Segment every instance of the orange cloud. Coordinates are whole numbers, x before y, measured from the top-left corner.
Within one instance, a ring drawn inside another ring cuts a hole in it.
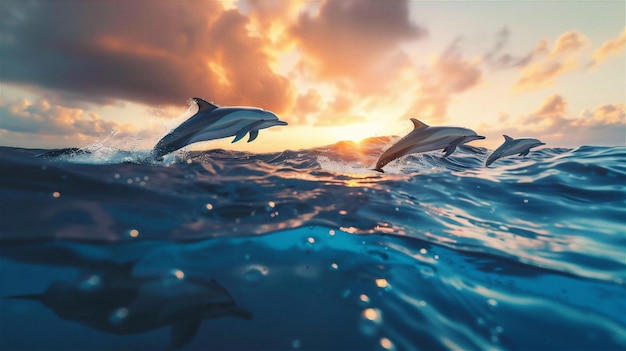
[[[598,49],[594,50],[592,54],[592,58],[588,65],[590,68],[596,66],[602,62],[608,57],[616,54],[624,50],[626,42],[626,27],[617,38],[604,42]]]
[[[459,40],[457,40],[440,56],[438,56],[430,66],[423,70],[417,80],[421,85],[419,89],[415,94],[416,96],[413,104],[402,118],[418,117],[426,119],[432,123],[444,121],[447,116],[447,111],[448,105],[452,96],[466,91],[476,86],[481,82],[483,78],[479,60],[470,60],[466,59],[462,56],[458,47]]]
[[[89,113],[82,109],[72,108],[51,104],[48,100],[42,99],[34,102],[24,99],[20,99],[9,102],[0,100],[0,114],[3,122],[0,128],[7,132],[35,134],[46,136],[57,136],[66,137],[78,135],[89,139],[108,134],[114,131],[126,131],[131,132],[137,130],[130,125],[105,120],[93,113]]]
[[[552,56],[556,56],[574,52],[582,48],[588,41],[586,37],[580,33],[575,31],[570,31],[565,33],[558,37],[550,54]]]
[[[302,70],[311,72],[317,79],[330,80],[343,87],[363,92],[381,91],[380,76],[393,76],[393,72],[402,67],[398,60],[402,60],[403,56],[399,54],[399,43],[421,38],[426,34],[425,30],[410,21],[407,1],[369,1],[347,0],[345,1],[324,1],[316,13],[302,12],[296,22],[290,29],[289,33],[303,53],[299,66]]]
[[[497,127],[481,124],[481,134],[486,134],[490,138],[495,138],[502,134],[508,134],[514,137],[521,137],[525,136],[538,138],[552,147],[574,147],[582,145],[607,145],[607,140],[625,145],[624,132],[626,128],[626,118],[624,103],[605,104],[592,110],[587,110],[578,116],[571,116],[567,110],[568,103],[564,97],[559,94],[555,94],[545,99],[534,112],[514,118],[505,118]]]
[[[351,108],[355,105],[353,97],[344,94],[338,94],[332,102],[328,105],[326,109],[319,114],[314,125],[319,126],[340,126],[364,122],[367,120],[363,116],[353,113]]]
[[[521,71],[521,76],[512,89],[519,92],[533,90],[538,88],[552,85],[557,77],[575,68],[577,64],[574,60],[564,61],[566,62],[549,60],[528,65]]]
[[[291,113],[287,121],[291,124],[306,124],[307,120],[307,117],[320,112],[322,104],[322,99],[318,91],[314,89],[309,89],[306,93],[297,97],[294,107],[291,109]]]
[[[564,114],[566,110],[567,106],[567,102],[565,100],[560,94],[555,94],[547,98],[546,98],[540,107],[534,114],[541,115],[560,114]]]

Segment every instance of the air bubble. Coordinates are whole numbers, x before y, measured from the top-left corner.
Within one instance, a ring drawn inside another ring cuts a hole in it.
[[[267,267],[259,265],[252,265],[247,268],[243,275],[245,280],[249,282],[255,283],[260,281],[268,274],[269,270]]]

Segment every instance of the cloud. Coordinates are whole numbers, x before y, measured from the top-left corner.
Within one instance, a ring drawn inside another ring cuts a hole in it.
[[[42,1],[23,2],[6,0],[3,4],[2,17],[6,19],[0,27],[0,49],[3,54],[3,68],[0,72],[0,80],[28,88],[38,87],[71,94],[84,100],[100,102],[104,101],[127,100],[153,105],[177,105],[193,96],[201,96],[221,104],[245,104],[256,105],[281,113],[293,103],[293,88],[286,78],[273,72],[271,68],[274,58],[266,49],[262,38],[251,36],[247,30],[248,19],[236,10],[226,10],[220,2],[164,2],[155,7],[146,0],[127,2],[64,1],[60,2]]]
[[[382,90],[383,81],[394,74],[394,70],[402,68],[402,61],[407,59],[401,53],[399,46],[402,42],[423,38],[426,34],[426,30],[410,21],[408,1],[345,0],[347,1],[324,1],[316,13],[302,12],[289,32],[296,44],[304,54],[299,63],[299,69],[312,74],[318,79],[331,80],[337,85],[366,94]],[[387,78],[380,81],[383,76]]]
[[[322,107],[322,98],[318,91],[314,89],[310,89],[304,94],[302,94],[297,97],[294,107],[291,110],[291,114],[287,120],[291,124],[306,124],[308,116],[319,113]]]
[[[584,47],[584,45],[588,42],[587,38],[583,35],[575,31],[568,31],[570,32],[563,33],[556,41],[552,50],[550,54],[552,56],[557,56],[569,53],[575,52]]]
[[[604,42],[598,49],[594,50],[591,56],[591,60],[588,64],[588,67],[591,68],[595,67],[602,62],[608,57],[616,54],[624,50],[626,42],[626,27],[617,38]]]
[[[572,60],[566,61],[560,61],[548,60],[528,65],[521,71],[521,76],[513,87],[513,90],[518,92],[529,91],[554,84],[556,78],[566,72],[574,69],[577,65],[576,61]]]
[[[496,34],[496,39],[492,48],[483,55],[483,57],[488,66],[493,69],[504,69],[524,67],[537,56],[545,54],[546,50],[547,41],[541,42],[535,47],[535,49],[524,55],[518,56],[502,52],[509,42],[510,32],[507,28],[504,28]]]
[[[624,133],[626,129],[626,116],[624,103],[604,104],[591,110],[586,110],[577,116],[572,116],[567,109],[568,104],[565,98],[559,94],[554,94],[545,99],[534,112],[514,118],[507,118],[501,121],[496,131],[493,126],[481,125],[480,131],[490,136],[498,134],[508,134],[514,137],[534,137],[546,142],[551,147],[574,147],[582,145],[607,145],[607,141],[622,145],[626,144]]]
[[[4,100],[0,100],[0,115],[1,119],[0,130],[17,133],[36,134],[48,136],[72,137],[77,135],[85,138],[92,139],[116,131],[131,131],[135,129],[129,125],[105,120],[93,113],[89,113],[81,109],[71,108],[51,104],[48,100],[42,99],[34,102],[24,99],[18,99],[9,102]]]
[[[549,42],[545,39],[540,40],[536,45],[531,59],[522,68],[520,77],[511,90],[518,92],[526,92],[553,85],[558,77],[578,67],[578,62],[576,56],[580,51],[588,43],[588,39],[580,33],[575,31],[569,31],[560,35],[557,39],[551,51],[549,49]]]
[[[426,119],[432,123],[444,121],[447,116],[447,109],[451,99],[455,95],[462,93],[478,85],[483,79],[482,71],[480,69],[480,59],[469,60],[463,57],[459,49],[460,39],[456,39],[447,49],[442,55],[436,57],[430,65],[422,71],[417,80],[421,85],[415,95],[414,103],[403,117],[404,118],[416,117]]]
[[[354,100],[355,98],[346,94],[338,94],[332,102],[328,104],[325,110],[320,113],[316,119],[315,126],[340,126],[364,122],[366,121],[365,117],[352,112],[354,106],[356,105]]]
[[[535,113],[537,115],[564,114],[567,108],[567,103],[563,97],[559,94],[555,94],[545,99],[543,103]]]

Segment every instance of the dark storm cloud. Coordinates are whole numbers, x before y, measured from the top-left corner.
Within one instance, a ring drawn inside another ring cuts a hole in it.
[[[292,88],[286,78],[273,73],[269,66],[271,59],[266,53],[261,39],[248,36],[246,28],[248,19],[235,10],[224,10],[221,3],[212,1],[190,2],[114,1],[35,1],[27,2],[6,0],[0,8],[0,49],[3,53],[3,68],[0,72],[0,80],[25,87],[45,88],[78,95],[84,100],[101,101],[121,99],[156,105],[180,104],[194,96],[202,96],[222,104],[254,104],[279,112],[283,111],[292,103]]]

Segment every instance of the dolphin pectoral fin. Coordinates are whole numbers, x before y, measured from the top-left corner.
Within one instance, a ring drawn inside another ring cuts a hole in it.
[[[242,129],[238,131],[235,137],[231,142],[232,143],[234,143],[240,140],[247,134],[248,130],[247,128],[242,128]]]
[[[444,151],[445,153],[443,157],[446,157],[453,153],[456,149],[458,145],[462,143],[465,139],[466,137],[464,136],[456,139],[443,149],[443,153]]]
[[[526,150],[522,152],[518,155],[521,156],[526,156],[528,155],[530,150]]]
[[[249,138],[247,142],[250,142],[254,140],[258,137],[259,131],[257,130],[251,130],[249,134]]]
[[[446,157],[453,153],[456,149],[457,144],[452,144],[444,148],[442,152],[444,152],[446,153],[442,156],[445,157]]]
[[[171,334],[171,342],[168,348],[170,350],[179,348],[193,338],[197,333],[199,329],[202,322],[201,318],[194,316],[194,318],[187,319],[178,321],[172,325]]]

